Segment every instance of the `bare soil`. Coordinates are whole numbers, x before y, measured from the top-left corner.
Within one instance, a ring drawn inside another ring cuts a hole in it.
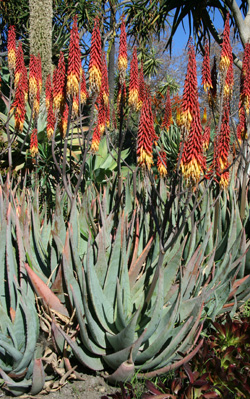
[[[103,377],[85,374],[81,374],[82,380],[66,381],[65,385],[59,389],[54,391],[53,390],[47,393],[39,394],[35,396],[25,395],[20,398],[51,399],[60,399],[64,398],[71,399],[99,399],[103,396],[108,394],[113,393],[119,390],[119,388],[108,385]],[[0,389],[0,399],[14,398],[6,394],[6,391]]]

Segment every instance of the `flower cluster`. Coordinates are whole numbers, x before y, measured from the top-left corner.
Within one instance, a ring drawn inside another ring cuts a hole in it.
[[[38,151],[38,142],[37,133],[37,129],[33,129],[30,140],[30,149],[31,157],[33,158],[37,155]]]
[[[211,77],[210,62],[209,45],[207,40],[205,47],[205,54],[203,59],[202,70],[202,83],[205,92],[209,92],[213,87]]]
[[[125,81],[125,79],[128,62],[127,57],[127,38],[126,34],[124,18],[122,16],[121,30],[120,37],[119,50],[118,61],[119,79],[121,86]]]
[[[190,129],[190,125],[193,119],[194,115],[195,109],[197,109],[198,95],[197,73],[196,70],[196,63],[194,47],[190,41],[188,53],[189,53],[187,72],[185,80],[184,87],[182,102],[182,108],[181,115],[182,125],[188,130]]]
[[[67,82],[66,91],[68,96],[79,97],[80,82],[81,64],[81,54],[79,42],[79,35],[77,25],[77,17],[75,17],[73,22],[73,26],[71,30],[69,49],[68,65],[67,76]]]
[[[130,75],[129,92],[128,105],[135,111],[137,108],[139,97],[139,89],[138,70],[138,66],[137,53],[136,46],[133,51],[133,54],[130,69]]]
[[[215,172],[219,182],[221,188],[226,189],[229,183],[229,169],[228,171],[229,164],[228,160],[230,141],[230,137],[229,114],[229,108],[228,104],[225,104],[220,131],[215,141],[214,146],[214,161],[213,161]]]
[[[90,53],[89,70],[89,76],[90,92],[93,93],[99,93],[101,87],[102,75],[102,57],[101,38],[99,26],[99,21],[96,17],[92,34],[91,43]]]
[[[16,64],[16,38],[15,27],[11,25],[8,31],[8,38],[7,42],[8,56],[8,65],[10,73],[13,75],[15,70]]]
[[[195,185],[199,182],[201,176],[204,172],[206,167],[206,162],[203,154],[202,141],[202,128],[200,118],[200,111],[198,99],[198,90],[197,79],[196,64],[194,48],[190,42],[189,49],[189,56],[187,72],[185,81],[182,105],[182,121],[184,125],[188,130],[188,134],[184,141],[183,150],[181,155],[180,166],[183,175],[188,184]]]
[[[145,96],[145,99],[142,106],[139,124],[138,130],[137,147],[137,161],[140,166],[145,167],[150,170],[153,163],[153,142],[158,138],[155,132],[152,112],[151,105],[150,93],[148,91]]]

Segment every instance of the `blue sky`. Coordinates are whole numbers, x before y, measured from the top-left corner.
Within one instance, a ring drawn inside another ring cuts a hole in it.
[[[186,17],[183,22],[185,30],[183,28],[182,24],[180,25],[175,34],[174,40],[173,42],[174,46],[173,47],[173,51],[177,53],[181,50],[185,48],[188,40],[189,38],[189,27],[188,18]],[[223,20],[219,12],[217,10],[215,13],[214,24],[217,29],[223,30],[224,25]]]

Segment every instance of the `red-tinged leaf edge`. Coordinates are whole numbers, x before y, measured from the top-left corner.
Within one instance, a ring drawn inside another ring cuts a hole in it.
[[[29,264],[25,263],[25,268],[32,284],[35,291],[38,296],[42,298],[46,305],[47,305],[52,309],[64,316],[69,317],[68,311],[58,298],[51,290],[36,274],[28,265]]]

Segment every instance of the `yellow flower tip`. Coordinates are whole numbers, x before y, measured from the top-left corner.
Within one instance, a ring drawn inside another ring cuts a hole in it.
[[[220,180],[219,184],[221,189],[226,190],[228,188],[229,182],[228,176],[224,176],[222,174]]]
[[[10,49],[8,52],[8,63],[9,69],[13,71],[15,70],[16,60],[16,54],[15,49]]]
[[[34,158],[38,152],[38,148],[36,146],[32,146],[30,149],[30,153],[32,158]]]
[[[219,64],[219,69],[222,71],[227,71],[227,68],[228,70],[230,64],[230,60],[228,56],[222,56]]]
[[[79,81],[76,75],[72,73],[67,77],[67,95],[70,96],[70,95],[75,96],[73,95],[78,96],[79,92]]]
[[[58,94],[55,96],[54,95],[53,103],[55,111],[60,111],[61,106],[63,98],[63,95],[60,93]]]
[[[126,70],[127,68],[128,63],[127,58],[120,56],[118,60],[118,69],[121,70]]]
[[[77,100],[74,100],[72,106],[72,114],[75,116],[77,116],[79,112],[79,105]]]
[[[142,147],[140,150],[140,156],[138,158],[138,164],[143,167],[147,167],[149,171],[150,170],[152,165],[153,165],[153,158],[152,154],[148,154]]]
[[[132,89],[131,91],[130,89],[128,103],[132,108],[136,110],[137,108],[139,96],[139,93],[137,89]]]
[[[180,166],[184,178],[187,182],[192,184],[196,184],[199,182],[202,172],[202,168],[200,164],[198,163],[196,159],[192,159],[188,164],[184,164],[182,161]]]
[[[161,177],[163,177],[167,176],[167,171],[166,167],[162,164],[160,166],[159,164],[158,171]]]
[[[99,130],[101,136],[103,134],[105,129],[105,125],[103,123],[99,125]]]
[[[99,68],[98,68],[94,65],[90,68],[89,73],[89,79],[90,87],[92,91],[100,91],[101,86],[102,74]]]
[[[50,128],[47,130],[47,136],[48,140],[52,140],[51,139],[53,135],[54,129]]]
[[[105,106],[107,107],[109,102],[109,97],[106,92],[103,92],[103,98]]]
[[[99,141],[96,140],[92,142],[90,150],[93,152],[97,152],[99,149]]]
[[[36,78],[32,76],[29,80],[29,93],[30,97],[34,98],[37,94],[37,83]]]
[[[82,105],[85,105],[86,103],[87,97],[86,93],[82,92],[80,95],[80,100]]]

